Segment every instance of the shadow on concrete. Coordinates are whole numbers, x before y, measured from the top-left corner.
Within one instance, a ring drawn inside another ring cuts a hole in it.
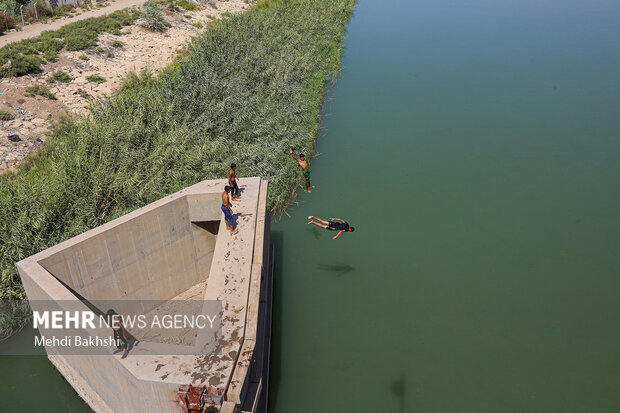
[[[238,225],[238,220],[242,215],[242,214],[238,212],[239,213],[235,213],[232,215],[233,219],[233,227],[236,229]]]
[[[273,411],[277,403],[282,373],[282,361],[281,357],[282,351],[282,299],[283,285],[285,278],[282,273],[283,234],[281,231],[275,231],[271,230],[271,240],[274,246],[274,268],[273,291],[273,301],[271,355],[270,370],[269,397],[269,404],[268,411]]]
[[[403,373],[400,378],[391,383],[390,388],[393,395],[397,398],[399,405],[399,412],[402,413],[406,412],[405,405],[405,400],[407,391],[406,390],[406,377]]]
[[[333,264],[317,264],[317,269],[329,272],[333,272],[337,276],[342,276],[354,271],[356,268],[350,265],[343,263],[335,263]]]

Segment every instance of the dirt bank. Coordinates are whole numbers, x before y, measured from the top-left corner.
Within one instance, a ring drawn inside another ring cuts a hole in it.
[[[0,122],[0,171],[14,168],[31,152],[37,149],[44,142],[48,120],[64,111],[86,114],[89,98],[108,95],[117,88],[128,71],[138,72],[145,68],[155,71],[170,63],[177,55],[178,50],[187,45],[191,38],[203,31],[208,23],[226,13],[239,13],[251,6],[243,0],[213,1],[214,7],[208,4],[194,11],[183,10],[179,12],[165,11],[165,18],[171,26],[165,33],[150,32],[138,24],[125,27],[119,37],[105,32],[100,36],[97,46],[91,49],[75,52],[61,51],[57,62],[44,65],[42,73],[15,78],[0,79],[0,109],[11,113],[16,119]],[[25,89],[34,85],[46,86],[57,97],[57,101],[39,96],[31,96]],[[68,83],[47,83],[50,74],[59,69],[67,73],[73,79]],[[99,75],[106,80],[102,83],[96,83],[86,78],[93,75]],[[7,134],[17,134],[21,140],[17,143],[7,139]]]

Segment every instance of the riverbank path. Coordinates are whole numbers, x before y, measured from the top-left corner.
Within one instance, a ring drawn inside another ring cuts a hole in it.
[[[122,9],[140,6],[148,0],[116,0],[111,2],[108,6],[88,11],[84,11],[78,16],[64,18],[48,23],[36,23],[23,26],[21,31],[10,32],[6,32],[0,36],[0,48],[10,43],[38,36],[44,31],[49,30],[56,30],[65,25],[70,23],[89,18],[102,16]]]

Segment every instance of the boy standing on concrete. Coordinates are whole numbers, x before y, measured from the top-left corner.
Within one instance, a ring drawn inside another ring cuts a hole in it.
[[[230,205],[229,194],[231,190],[230,186],[226,185],[224,191],[221,195],[222,199],[222,204],[221,208],[225,216],[226,228],[231,231],[231,234],[235,234],[239,232],[234,229],[233,211]]]
[[[236,167],[237,167],[235,163],[230,164],[231,169],[229,171],[228,181],[231,188],[231,199],[232,201],[237,200],[240,198],[239,193],[239,188],[237,184],[237,180],[238,178],[235,171],[236,171]]]
[[[289,148],[289,151],[292,156],[298,163],[299,164],[296,169],[302,168],[302,172],[305,179],[306,186],[306,190],[309,194],[311,192],[310,188],[314,188],[314,187],[310,182],[310,173],[308,163],[305,159],[304,154],[299,153],[300,158],[299,159],[295,157],[294,153],[292,148]]]

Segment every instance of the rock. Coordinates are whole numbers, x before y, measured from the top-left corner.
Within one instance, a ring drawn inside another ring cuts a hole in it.
[[[46,121],[44,119],[36,118],[32,120],[32,123],[37,126],[42,126],[46,124]]]

